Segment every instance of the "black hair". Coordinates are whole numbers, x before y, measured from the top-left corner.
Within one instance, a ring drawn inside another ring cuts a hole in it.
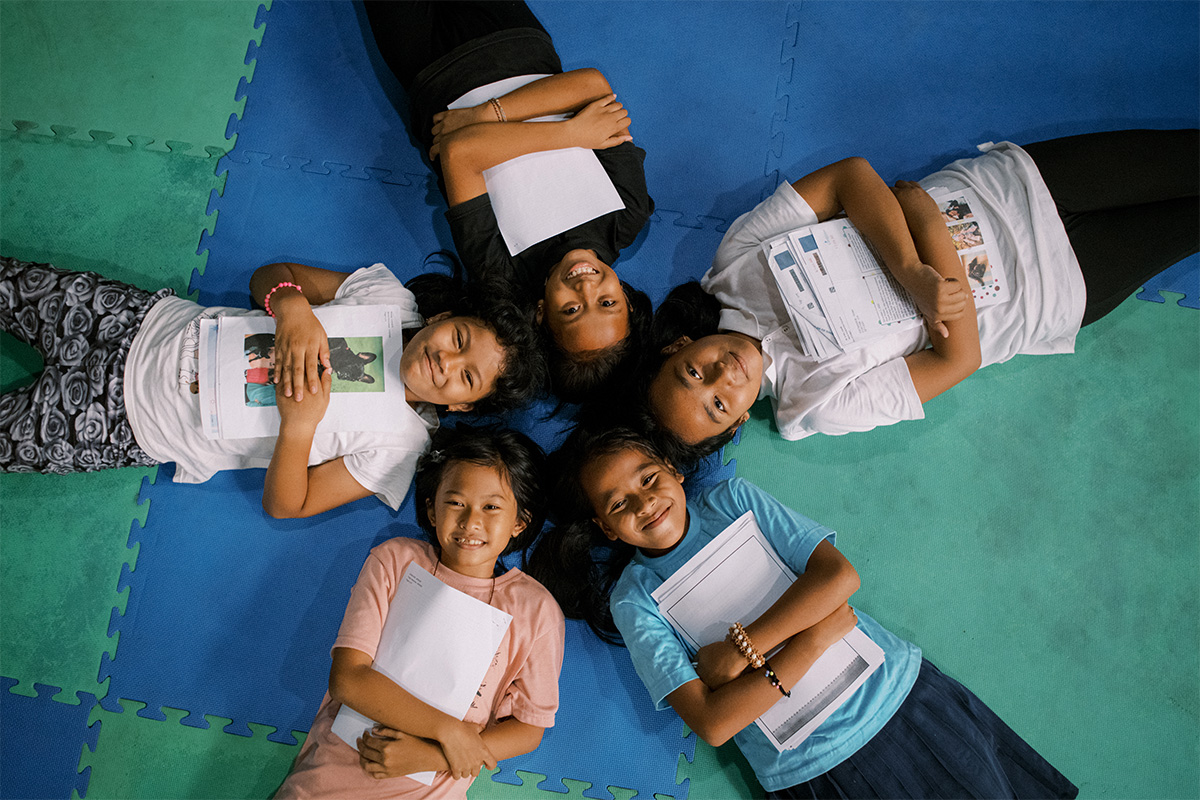
[[[547,322],[548,316],[544,317],[540,329],[548,361],[552,391],[564,402],[579,403],[601,390],[610,380],[635,364],[641,354],[650,333],[653,315],[651,302],[646,294],[621,280],[628,310],[628,333],[624,338],[606,348],[581,354],[571,354],[562,349],[554,339]]]
[[[611,643],[620,644],[621,638],[612,617],[609,601],[614,586],[637,549],[628,543],[608,539],[593,520],[596,515],[579,478],[583,467],[593,459],[634,448],[667,465],[671,463],[650,440],[628,427],[590,427],[579,426],[548,459],[548,474],[554,476],[554,502],[551,512],[555,524],[536,545],[527,561],[527,571],[551,592],[567,617],[585,621],[600,638]]]
[[[452,273],[426,272],[411,279],[404,284],[415,295],[420,313],[426,318],[445,312],[455,316],[465,316],[477,319],[494,333],[505,354],[493,392],[475,403],[473,410],[481,414],[494,414],[520,407],[545,392],[547,380],[545,357],[537,334],[529,320],[505,293],[463,282],[461,275],[461,266],[454,254],[448,251],[439,251],[426,257],[426,263],[438,256],[450,262]]]
[[[465,462],[498,469],[507,481],[517,504],[518,517],[526,522],[524,530],[510,541],[501,555],[526,549],[537,537],[545,523],[547,512],[546,494],[543,488],[545,474],[546,458],[541,448],[523,433],[495,426],[474,426],[460,424],[453,428],[442,427],[433,435],[430,449],[419,458],[414,483],[417,522],[433,545],[440,552],[434,522],[428,514],[428,505],[434,499],[447,466],[455,462]]]

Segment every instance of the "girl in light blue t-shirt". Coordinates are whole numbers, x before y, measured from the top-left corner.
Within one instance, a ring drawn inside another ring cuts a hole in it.
[[[737,478],[685,497],[682,475],[648,443],[631,431],[607,429],[593,435],[580,429],[555,456],[562,482],[560,524],[535,551],[529,571],[555,595],[567,616],[585,619],[605,639],[623,639],[638,674],[658,709],[672,707],[703,739],[716,747],[733,738],[770,797],[900,798],[905,797],[1075,797],[1079,791],[970,691],[922,658],[918,647],[895,636],[847,602],[860,585],[856,571],[834,546],[834,532],[790,510],[757,487]],[[727,638],[692,651],[660,613],[651,593],[724,529],[747,511],[753,511],[758,525],[779,556],[799,577],[760,618],[741,620],[743,641],[733,625]],[[754,723],[804,676],[819,656],[856,626],[885,651],[885,663],[795,749],[779,752]]]

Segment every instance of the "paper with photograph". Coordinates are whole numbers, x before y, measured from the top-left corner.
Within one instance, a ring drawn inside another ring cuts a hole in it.
[[[746,512],[710,542],[651,594],[661,612],[692,650],[723,639],[734,622],[749,623],[761,616],[795,582],[796,574],[782,561],[761,531],[752,512]],[[791,697],[783,697],[770,709],[755,722],[779,751],[797,747],[857,689],[884,661],[884,652],[857,627],[825,652],[791,691]]]
[[[400,376],[400,360],[403,346],[402,311],[398,307],[382,306],[334,307],[313,309],[329,336],[332,392],[328,411],[318,426],[318,432],[374,430],[381,431],[400,430],[404,417],[405,392]],[[279,422],[275,391],[275,319],[265,316],[232,316],[201,320],[199,397],[205,434],[209,439],[230,439],[277,435]]]
[[[460,720],[466,716],[507,631],[512,619],[510,615],[445,584],[415,562],[406,568],[392,599],[372,667],[426,704]],[[353,748],[363,732],[376,722],[343,704],[334,721],[331,730]],[[431,785],[435,772],[423,772],[407,776],[427,785]]]

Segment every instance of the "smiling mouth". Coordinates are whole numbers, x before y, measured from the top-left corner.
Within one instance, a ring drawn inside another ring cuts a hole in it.
[[[452,537],[455,544],[461,548],[468,549],[474,549],[486,545],[486,541],[480,539],[464,537]]]
[[[652,530],[658,527],[667,517],[671,509],[671,506],[667,506],[658,514],[643,526],[643,531]]]
[[[600,271],[589,263],[584,262],[576,265],[569,270],[564,277],[565,282],[587,275],[599,275]]]

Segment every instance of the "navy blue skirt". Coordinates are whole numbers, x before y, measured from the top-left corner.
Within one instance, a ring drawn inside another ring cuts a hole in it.
[[[1079,790],[1042,757],[969,690],[924,659],[918,676],[908,697],[883,729],[848,759],[822,775],[804,783],[766,795],[771,798],[1075,798]]]

